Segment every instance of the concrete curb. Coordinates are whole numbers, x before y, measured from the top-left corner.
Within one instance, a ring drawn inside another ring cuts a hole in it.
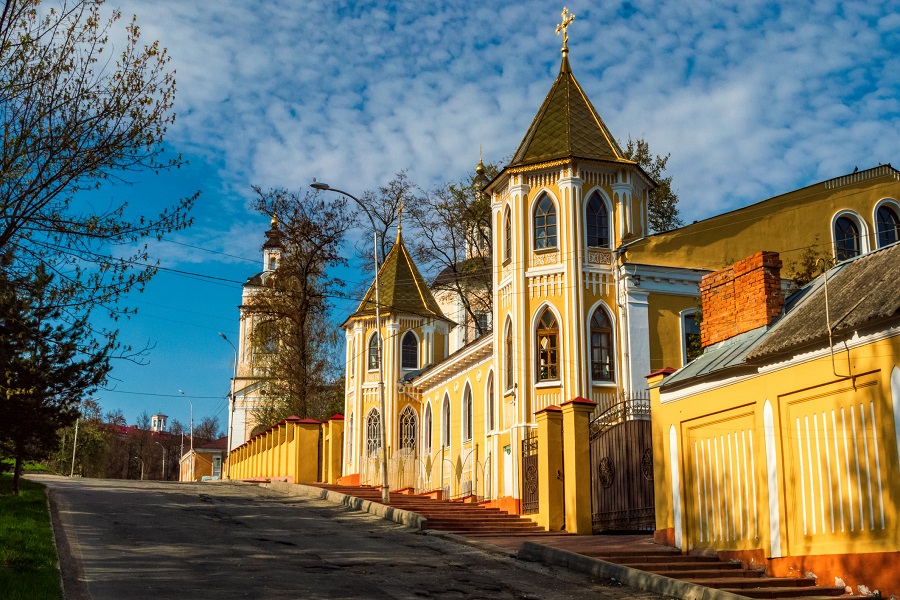
[[[259,485],[290,495],[308,497],[321,499],[382,517],[400,524],[420,530],[427,529],[427,518],[417,513],[393,507],[313,486],[283,482],[272,482]]]
[[[516,558],[516,552],[479,540],[471,539],[455,533],[436,530],[428,530],[422,532],[426,535],[436,537],[472,547],[484,552],[506,557]]]
[[[687,600],[749,600],[747,597],[690,583],[612,563],[533,542],[525,542],[520,548],[517,555],[520,559],[535,562],[541,562],[600,577],[615,579],[625,585],[638,589],[657,593],[665,596]]]
[[[68,538],[61,516],[55,490],[42,483],[45,487],[52,532],[57,553],[63,597],[67,600],[90,600],[91,596],[86,584],[80,552],[77,548],[77,540],[74,544]]]

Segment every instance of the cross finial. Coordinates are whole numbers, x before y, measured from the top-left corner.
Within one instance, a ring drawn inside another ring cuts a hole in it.
[[[563,34],[563,42],[562,51],[564,54],[568,52],[567,43],[568,42],[567,29],[575,18],[575,14],[569,12],[565,6],[561,14],[562,18],[562,22],[556,26],[556,35]]]
[[[398,212],[398,228],[397,226],[398,238],[400,234],[402,229],[402,217],[404,206],[402,198],[399,203]]]

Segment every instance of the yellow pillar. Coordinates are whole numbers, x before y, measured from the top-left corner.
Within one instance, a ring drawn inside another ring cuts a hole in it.
[[[331,484],[336,484],[341,475],[342,465],[343,436],[344,424],[344,418],[341,414],[336,414],[329,419],[328,424],[329,432],[327,452],[328,477],[324,481]]]
[[[597,403],[578,397],[562,405],[564,470],[565,477],[564,482],[565,492],[566,530],[572,534],[592,534],[591,485],[589,432],[590,415]]]
[[[319,451],[320,422],[312,419],[297,419],[295,416],[296,436],[297,476],[295,483],[309,483],[317,481],[319,462],[318,450]]]
[[[535,414],[537,424],[538,446],[538,470],[539,502],[538,525],[550,531],[557,531],[564,528],[564,493],[562,476],[563,462],[563,417],[561,409],[556,406],[549,406]]]

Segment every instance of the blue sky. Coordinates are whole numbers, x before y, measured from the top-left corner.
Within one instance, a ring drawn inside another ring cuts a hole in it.
[[[477,163],[480,144],[486,161],[498,162],[513,154],[558,71],[560,40],[554,33],[563,6],[537,1],[485,2],[241,2],[234,0],[123,0],[118,5],[126,15],[136,13],[146,39],[159,39],[172,55],[177,74],[176,120],[166,145],[190,161],[176,173],[142,177],[136,185],[104,188],[99,194],[127,198],[134,209],[150,213],[200,189],[194,227],[152,247],[162,266],[222,278],[204,281],[163,271],[132,303],[140,314],[121,325],[123,340],[137,346],[155,344],[146,367],[116,362],[109,389],[97,392],[105,409],[121,408],[131,424],[142,411],[161,411],[186,423],[189,406],[178,390],[193,398],[195,420],[217,414],[224,426],[233,353],[217,331],[236,341],[241,282],[261,269],[260,245],[269,220],[248,210],[252,185],[304,189],[313,177],[355,193],[378,187],[403,168],[423,188],[461,179]],[[577,17],[569,30],[570,59],[574,74],[617,139],[645,137],[654,153],[671,153],[669,167],[685,221],[702,218],[816,182],[886,162],[900,163],[900,16],[894,2],[692,2],[572,2],[566,5]],[[351,284],[369,277],[367,265],[347,273]],[[334,311],[339,322],[354,306],[343,302]]]

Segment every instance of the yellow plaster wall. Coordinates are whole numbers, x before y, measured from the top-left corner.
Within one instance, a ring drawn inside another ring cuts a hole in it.
[[[648,298],[649,309],[650,351],[651,372],[667,367],[671,367],[677,369],[683,366],[682,351],[682,338],[680,313],[688,309],[699,308],[700,300],[696,298],[663,294],[650,294]]]

